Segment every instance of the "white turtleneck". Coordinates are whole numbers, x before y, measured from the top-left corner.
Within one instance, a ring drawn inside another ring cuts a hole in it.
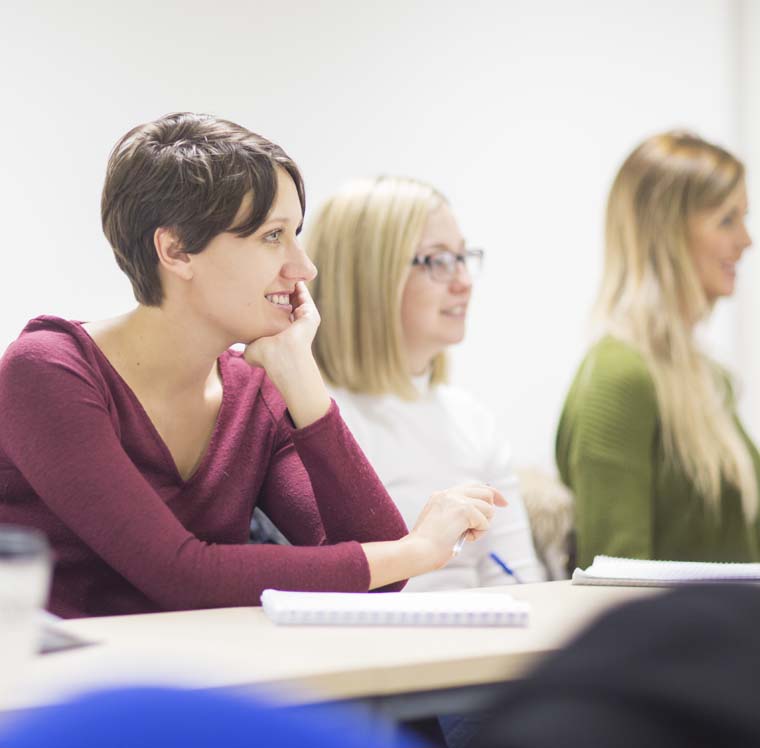
[[[478,541],[466,543],[460,555],[443,568],[409,580],[406,591],[439,590],[510,584],[515,582],[488,555],[494,551],[516,573],[521,582],[545,581],[545,573],[535,553],[528,521],[511,461],[509,447],[499,434],[494,420],[486,409],[466,392],[447,385],[428,386],[428,375],[413,379],[420,396],[415,401],[405,401],[393,395],[377,396],[353,393],[337,388],[330,390],[344,419],[397,505],[410,529],[433,491],[470,481],[486,482],[499,489],[508,501],[507,508],[498,508],[488,533]]]

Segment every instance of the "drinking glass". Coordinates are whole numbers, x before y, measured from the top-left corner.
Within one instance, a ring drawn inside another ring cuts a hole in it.
[[[39,614],[46,602],[49,591],[52,563],[48,542],[43,534],[32,529],[14,525],[0,524],[0,691],[11,687],[21,674],[25,664],[37,651],[41,631]]]

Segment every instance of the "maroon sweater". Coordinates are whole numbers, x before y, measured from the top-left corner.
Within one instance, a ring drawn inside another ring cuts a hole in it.
[[[65,617],[138,613],[166,610],[260,604],[260,593],[267,587],[292,590],[367,591],[370,573],[360,542],[398,539],[408,532],[400,515],[341,418],[334,402],[326,415],[304,429],[294,429],[281,396],[260,368],[251,367],[233,350],[219,357],[223,399],[213,435],[196,472],[186,481],[180,477],[168,449],[135,396],[79,323],[41,316],[31,321],[0,360],[0,522],[37,527],[47,535],[57,557],[49,609]],[[258,504],[294,546],[248,545],[247,541],[253,506]],[[386,589],[401,589],[402,582]]]

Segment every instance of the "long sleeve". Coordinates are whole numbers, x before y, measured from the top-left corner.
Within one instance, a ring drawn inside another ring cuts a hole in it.
[[[560,424],[557,442],[557,458],[562,478],[576,496],[576,522],[579,565],[587,566],[596,554],[604,554],[637,558],[652,558],[654,549],[653,460],[658,423],[654,385],[639,354],[619,342],[598,348],[586,361],[569,394]]]
[[[281,445],[277,448],[259,499],[259,505],[292,543],[313,542],[314,528],[321,527],[323,534],[319,544],[332,544],[352,541],[358,543],[401,539],[409,532],[397,508],[340,415],[337,405],[333,400],[330,409],[324,417],[304,429],[291,430],[284,419],[281,425]],[[314,496],[316,512],[301,500],[304,493]],[[300,517],[293,514],[293,507],[303,507]],[[402,589],[402,582],[382,589]]]
[[[319,515],[299,538],[309,546],[278,547],[207,542],[188,530],[125,452],[100,382],[93,376],[87,361],[53,346],[42,351],[22,339],[0,363],[0,449],[46,507],[88,549],[161,610],[259,604],[261,592],[267,587],[301,590],[367,591],[370,570],[358,541],[373,535],[373,520],[382,528],[374,540],[400,536],[406,531],[397,513],[384,514],[390,501],[374,488],[365,504],[364,521],[357,516],[357,494],[370,489],[373,473],[357,453],[345,465],[347,474],[336,483],[331,495],[327,484],[338,471],[337,456],[350,442],[336,409],[303,432],[293,431],[291,442],[284,444],[270,467],[275,476],[268,484],[274,490],[283,474],[290,472],[289,490],[280,503],[284,512],[291,506],[294,516],[315,515],[309,472],[320,490]],[[324,454],[333,455],[329,470],[324,470]],[[295,443],[303,452],[309,467],[303,467]],[[342,494],[354,478],[358,488]],[[321,514],[327,519],[327,534],[319,523]],[[375,501],[383,508],[374,517]],[[340,521],[341,509],[350,519]],[[358,464],[359,478],[352,472]]]

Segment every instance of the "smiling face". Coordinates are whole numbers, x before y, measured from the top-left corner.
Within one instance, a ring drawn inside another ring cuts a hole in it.
[[[696,271],[708,301],[712,303],[721,297],[732,295],[735,289],[736,267],[745,250],[751,245],[751,239],[746,229],[745,220],[747,209],[747,197],[743,182],[725,201],[719,208],[698,213],[689,220],[689,248]]]
[[[401,317],[404,347],[411,374],[416,375],[424,372],[434,357],[443,351],[447,346],[460,342],[464,338],[466,313],[473,283],[464,266],[459,263],[454,277],[446,283],[433,280],[424,264],[410,267],[402,295]],[[459,255],[464,251],[464,240],[452,212],[446,202],[430,213],[414,256],[422,258],[444,250]]]
[[[215,236],[201,253],[187,256],[192,268],[190,302],[206,321],[222,332],[229,343],[238,342],[247,344],[258,338],[277,334],[289,326],[292,309],[290,299],[298,280],[313,280],[317,270],[302,249],[297,238],[303,219],[298,194],[292,179],[283,169],[277,169],[278,187],[275,199],[264,223],[249,237],[240,237],[228,231]],[[233,225],[239,225],[250,212],[251,194],[243,199]]]

